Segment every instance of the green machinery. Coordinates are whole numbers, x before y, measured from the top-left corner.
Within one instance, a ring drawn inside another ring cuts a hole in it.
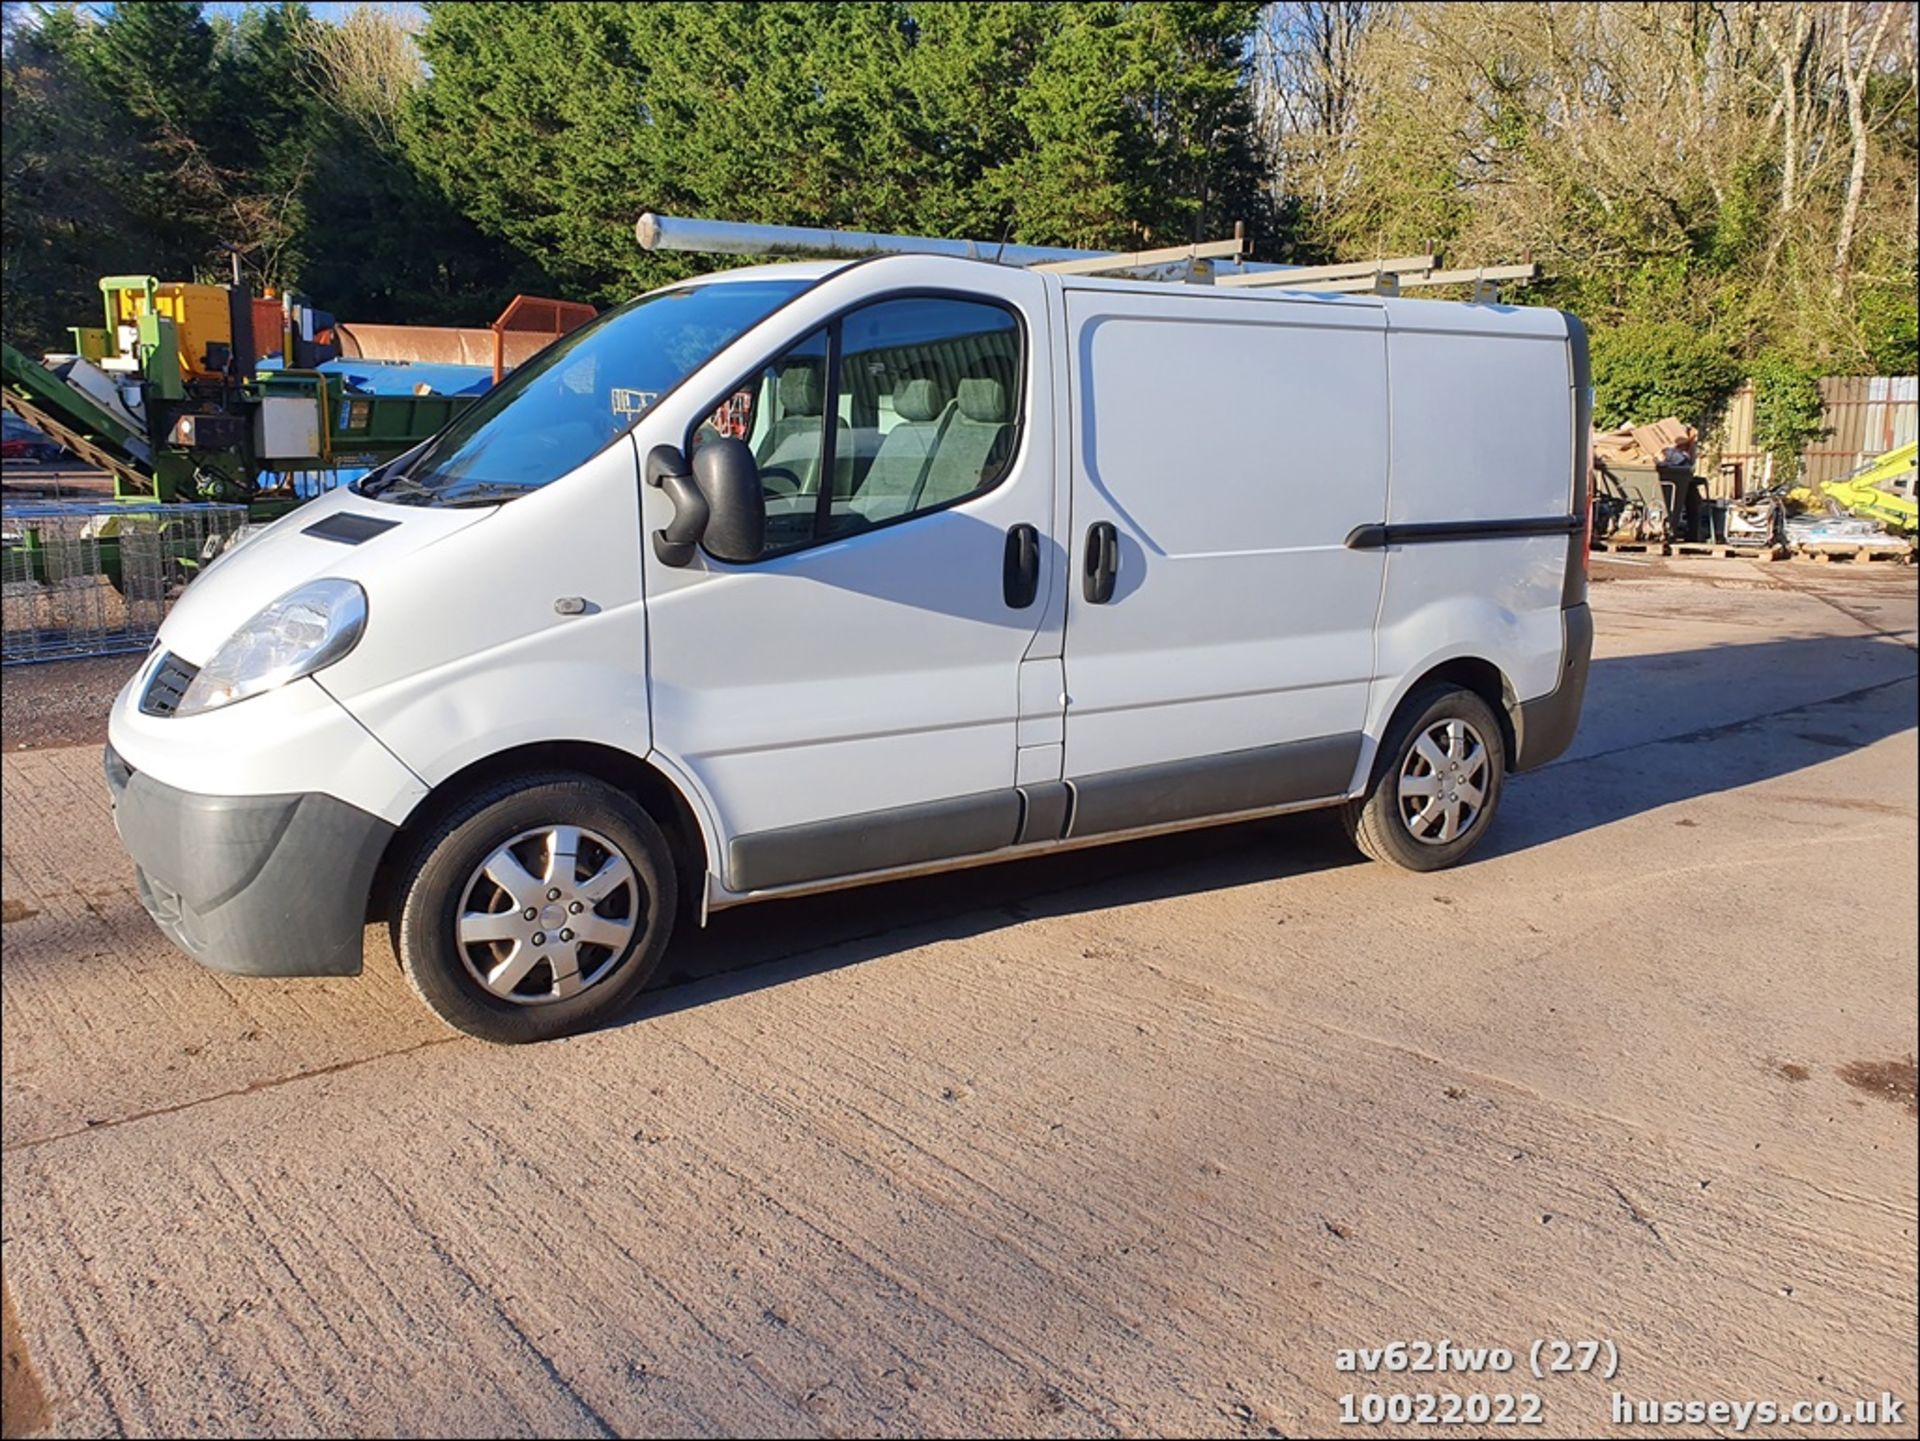
[[[149,276],[103,278],[106,326],[73,328],[74,351],[38,361],[7,345],[3,355],[3,405],[83,459],[114,476],[116,497],[129,502],[241,501],[265,518],[298,504],[290,477],[310,472],[368,468],[405,451],[443,427],[476,398],[468,394],[368,395],[350,391],[346,377],[314,368],[330,356],[327,342],[312,339],[316,313],[297,299],[257,302],[240,287],[163,283]],[[287,368],[257,370],[257,347],[275,339]],[[277,338],[263,323],[262,306],[286,319]]]
[[[0,404],[92,466],[112,475],[116,504],[143,506],[196,502],[244,503],[252,520],[272,519],[302,502],[296,481],[377,466],[444,428],[478,398],[474,393],[437,393],[428,382],[409,384],[408,366],[451,362],[484,384],[593,315],[592,306],[521,296],[486,329],[341,325],[297,296],[253,297],[245,287],[162,281],[149,275],[102,278],[103,325],[73,327],[71,351],[35,359],[7,344],[0,355]],[[319,368],[344,353],[401,381],[407,393],[368,393],[337,371]],[[101,567],[118,588],[121,562],[110,519],[101,546]],[[32,524],[8,526],[8,550],[37,555]],[[192,527],[160,523],[182,535],[178,566],[189,573],[206,558],[185,540]],[[262,367],[261,358],[278,354],[279,368]]]

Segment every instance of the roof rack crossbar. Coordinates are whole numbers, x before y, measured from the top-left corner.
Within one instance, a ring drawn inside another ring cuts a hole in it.
[[[1310,285],[1316,288],[1328,288],[1322,282],[1345,280],[1364,280],[1364,288],[1370,288],[1377,275],[1431,270],[1437,264],[1438,255],[1428,254],[1387,259],[1259,271],[1222,277],[1215,283],[1228,287],[1294,287]]]
[[[1414,272],[1389,273],[1402,289],[1446,285],[1479,285],[1538,279],[1539,269],[1537,264],[1522,264]],[[1342,293],[1366,292],[1375,288],[1375,277],[1369,275],[1365,277],[1332,280],[1316,285],[1317,289]]]
[[[1241,258],[1246,250],[1244,238],[1195,243],[1153,249],[1096,256],[1083,259],[1038,262],[1028,268],[1069,275],[1097,275],[1116,271],[1204,260]]]

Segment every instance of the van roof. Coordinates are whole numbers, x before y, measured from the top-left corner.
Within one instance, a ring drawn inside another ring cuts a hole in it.
[[[1251,302],[1283,302],[1341,307],[1361,307],[1385,312],[1388,325],[1393,329],[1535,336],[1565,340],[1568,331],[1562,312],[1551,307],[1488,303],[1476,303],[1363,293],[1347,293],[1278,286],[1240,287],[1188,286],[1169,282],[1074,275],[1062,277],[1066,289],[1147,295],[1191,295]]]
[[[857,262],[841,259],[776,262],[722,270],[689,277],[674,284],[684,285],[776,279],[798,281],[816,281]]]
[[[1161,281],[1082,275],[1060,276],[1066,289],[1162,296],[1195,296],[1258,303],[1284,302],[1385,311],[1389,325],[1396,329],[1528,335],[1564,339],[1568,331],[1560,311],[1551,307],[1476,303],[1362,293],[1346,293],[1276,286],[1226,288]],[[714,272],[676,283],[682,285],[770,279],[817,281],[853,265],[897,260],[932,260],[967,265],[994,264],[990,261],[948,257],[878,255],[861,259],[837,259],[776,262]]]
[[[1369,292],[1347,293],[1314,289],[1309,286],[1296,289],[1279,286],[1240,287],[1214,287],[1203,284],[1191,285],[1170,281],[1089,275],[1069,275],[1061,277],[1066,288],[1149,294],[1207,294],[1254,300],[1284,297],[1290,300],[1378,308],[1387,298]]]

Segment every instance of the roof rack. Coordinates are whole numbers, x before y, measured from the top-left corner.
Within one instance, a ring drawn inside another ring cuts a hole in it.
[[[1127,252],[1099,251],[950,238],[721,221],[644,212],[635,225],[636,238],[644,250],[796,258],[860,258],[888,254],[927,254],[979,260],[1055,273],[1253,288],[1292,288],[1337,293],[1369,292],[1396,296],[1404,288],[1467,284],[1476,303],[1492,303],[1500,283],[1523,283],[1539,276],[1534,263],[1449,270],[1438,269],[1439,255],[1428,254],[1318,266],[1286,266],[1249,260],[1244,226],[1236,225],[1234,238]]]

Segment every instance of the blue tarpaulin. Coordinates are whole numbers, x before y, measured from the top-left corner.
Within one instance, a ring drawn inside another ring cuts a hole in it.
[[[493,387],[491,367],[409,362],[392,362],[338,358],[323,363],[317,368],[324,374],[345,376],[348,392],[377,395],[410,395],[418,393],[417,387],[423,384],[429,387],[429,393],[447,395],[481,395]],[[273,356],[260,361],[256,367],[261,373],[282,369],[279,357]]]

